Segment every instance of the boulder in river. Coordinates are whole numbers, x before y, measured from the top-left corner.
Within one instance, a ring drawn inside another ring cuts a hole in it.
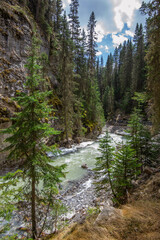
[[[83,164],[82,163],[81,168],[87,169],[88,168],[87,164]]]

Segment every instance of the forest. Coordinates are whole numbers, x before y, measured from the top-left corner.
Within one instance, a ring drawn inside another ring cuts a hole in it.
[[[0,18],[12,22],[18,22],[17,18],[25,20],[30,27],[31,37],[30,46],[25,63],[25,79],[20,88],[11,97],[7,87],[3,98],[1,93],[1,101],[9,103],[6,96],[10,98],[9,105],[13,104],[16,110],[10,117],[7,108],[0,102],[0,124],[10,120],[10,125],[3,130],[1,126],[0,134],[7,136],[4,142],[8,143],[0,151],[7,153],[7,158],[0,164],[3,171],[4,165],[12,169],[0,177],[0,233],[1,239],[43,239],[48,235],[43,232],[51,228],[50,233],[57,234],[59,218],[67,212],[66,206],[62,203],[60,195],[64,179],[67,173],[67,164],[56,165],[52,164],[57,159],[49,157],[50,152],[55,156],[59,156],[59,147],[70,148],[72,144],[80,144],[84,139],[95,140],[102,132],[103,127],[120,123],[125,124],[126,130],[121,142],[113,146],[113,140],[107,128],[99,146],[100,155],[97,155],[95,165],[93,169],[95,191],[98,196],[110,190],[112,197],[113,206],[118,208],[122,205],[129,202],[129,195],[137,179],[148,169],[159,169],[159,152],[160,99],[160,5],[158,0],[152,0],[147,3],[143,2],[139,12],[147,17],[145,26],[137,23],[133,39],[129,39],[115,48],[114,53],[109,54],[105,63],[103,57],[97,57],[97,37],[96,28],[97,20],[93,10],[88,18],[87,31],[81,28],[79,17],[79,0],[71,0],[69,15],[64,11],[62,0],[2,0],[0,4]],[[11,227],[9,223],[13,218],[13,213],[21,210],[24,221],[28,224],[23,237],[16,234],[7,236],[5,232]],[[0,65],[0,77],[5,86],[10,78],[10,63],[1,57],[0,61],[5,63]],[[17,39],[25,38],[17,23],[15,30]],[[6,40],[8,32],[0,28],[0,33]],[[88,213],[98,211],[97,209],[88,209]],[[4,57],[5,54],[0,45],[0,51]],[[52,223],[55,227],[48,226]],[[81,167],[87,168],[85,164]],[[7,224],[1,226],[3,222]]]

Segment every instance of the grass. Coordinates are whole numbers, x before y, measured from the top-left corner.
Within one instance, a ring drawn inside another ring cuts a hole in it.
[[[131,203],[123,206],[118,210],[116,214],[105,220],[104,219],[99,222],[95,221],[95,216],[88,219],[82,224],[75,224],[63,230],[57,235],[50,238],[50,240],[113,240],[160,240],[160,187],[160,173],[150,177],[150,179],[140,186],[132,196]]]

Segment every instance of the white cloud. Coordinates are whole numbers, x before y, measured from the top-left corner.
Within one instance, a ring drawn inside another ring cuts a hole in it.
[[[125,35],[129,36],[134,37],[134,33],[132,31],[128,30],[126,30],[125,33]]]
[[[117,47],[121,44],[126,40],[127,42],[128,38],[123,35],[118,35],[112,34],[113,44],[114,47]]]
[[[116,26],[117,27],[119,31],[121,31],[124,25],[124,23],[127,23],[128,27],[132,27],[131,26],[133,22],[134,15],[134,11],[140,8],[141,4],[141,0],[113,0],[114,2],[114,10],[113,8],[114,14],[114,19]]]
[[[97,35],[97,42],[102,42],[102,40],[105,35],[106,34],[102,25],[101,22],[98,22],[96,26],[96,30],[95,28]]]
[[[109,48],[106,44],[104,47],[105,47],[106,52],[109,52]]]
[[[71,0],[62,0],[63,7],[65,10],[66,6],[67,8],[68,6],[71,2]]]
[[[98,56],[102,55],[102,52],[100,51],[99,50],[96,54],[96,56]]]

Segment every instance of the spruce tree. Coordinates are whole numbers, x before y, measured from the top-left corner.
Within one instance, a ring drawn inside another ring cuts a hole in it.
[[[131,183],[133,179],[136,179],[136,176],[140,174],[140,165],[137,161],[135,151],[128,142],[124,144],[123,143],[119,146],[117,151],[114,155],[114,161],[112,169],[112,182],[113,188],[116,194],[116,198],[113,199],[114,201],[119,203],[123,203],[127,201],[128,192],[132,186],[132,183]]]
[[[95,174],[95,180],[96,188],[97,192],[101,194],[101,190],[105,190],[106,192],[110,187],[111,189],[114,203],[119,204],[123,203],[128,200],[127,199],[128,192],[132,186],[131,181],[132,183],[132,179],[136,179],[136,176],[140,173],[139,166],[140,166],[137,160],[135,151],[131,146],[129,142],[119,145],[116,152],[114,147],[112,147],[112,142],[110,136],[108,132],[107,131],[105,137],[101,140],[100,144],[100,148],[101,156],[97,158],[96,165],[95,170],[94,168]]]
[[[160,76],[160,72],[159,68],[160,62],[160,47],[159,49],[160,43],[160,18],[159,20],[160,12],[160,7],[159,0],[153,0],[146,3],[143,2],[141,10],[147,17],[146,25],[147,29],[147,34],[148,46],[146,59],[147,61],[147,68],[148,72],[147,79],[147,88],[151,95],[152,99],[152,108],[153,118],[152,118],[154,125],[155,129],[159,129],[160,125],[160,96],[159,92],[160,86],[160,80],[159,82]]]
[[[113,194],[116,199],[116,194],[113,187],[112,182],[112,170],[114,159],[113,160],[114,147],[112,147],[112,143],[111,138],[107,130],[105,136],[100,142],[100,147],[99,149],[101,153],[101,156],[96,159],[96,166],[94,169],[95,174],[95,178],[96,190],[99,192],[104,189],[106,191],[108,190],[109,186],[110,185]]]
[[[144,90],[145,82],[145,62],[144,58],[145,56],[145,52],[144,39],[143,28],[142,24],[137,24],[133,41],[134,41],[133,56],[133,62],[132,79],[132,95],[134,95],[134,92],[138,91],[140,92]]]
[[[62,5],[62,0],[56,0],[55,14],[54,17],[54,32],[58,34],[60,34],[62,30],[62,14],[63,10]]]
[[[88,65],[89,75],[90,73],[91,77],[93,77],[95,73],[96,56],[96,49],[97,45],[96,43],[97,39],[97,35],[95,30],[96,26],[96,23],[95,16],[94,12],[92,12],[89,19],[88,26],[87,25],[88,29],[87,28],[88,32],[88,44],[87,48],[88,60]]]
[[[138,163],[139,164],[141,165],[141,171],[143,171],[143,166],[149,165],[151,166],[152,165],[152,161],[156,158],[157,153],[157,145],[153,140],[148,126],[143,124],[143,120],[145,117],[144,112],[145,106],[146,108],[147,100],[148,98],[146,93],[137,93],[137,91],[132,99],[136,102],[137,106],[132,111],[128,125],[129,129],[128,130],[129,135],[127,136],[127,140],[135,151]]]
[[[22,177],[23,183],[22,194],[22,200],[27,200],[30,204],[31,208],[32,238],[35,239],[38,237],[37,225],[38,219],[37,207],[39,203],[49,203],[51,196],[57,192],[57,187],[60,182],[60,178],[65,177],[63,172],[64,166],[56,167],[51,166],[52,160],[48,157],[46,153],[53,150],[45,144],[45,138],[59,133],[50,127],[50,119],[53,109],[50,108],[47,103],[47,98],[50,96],[51,92],[40,92],[41,87],[44,83],[41,73],[41,67],[39,64],[39,42],[34,34],[32,42],[31,52],[26,65],[28,72],[27,80],[25,84],[25,91],[23,92],[15,99],[21,107],[21,111],[17,113],[13,119],[13,125],[2,132],[10,134],[10,136],[6,140],[10,145],[4,149],[11,152],[8,157],[9,161],[13,159],[24,161]],[[41,182],[41,187],[38,186]]]
[[[76,85],[74,79],[74,73],[73,71],[74,67],[73,58],[72,45],[73,43],[70,37],[70,33],[68,24],[66,16],[66,13],[64,13],[61,40],[62,48],[60,54],[61,61],[60,62],[60,91],[62,103],[62,117],[64,132],[65,137],[68,143],[70,136],[71,138],[73,134],[74,116],[74,103],[76,102],[75,89]]]
[[[78,0],[71,0],[70,9],[69,18],[70,18],[69,22],[70,24],[71,38],[73,41],[77,49],[78,46],[79,48],[79,42],[80,30],[80,26],[78,12],[79,3]]]

